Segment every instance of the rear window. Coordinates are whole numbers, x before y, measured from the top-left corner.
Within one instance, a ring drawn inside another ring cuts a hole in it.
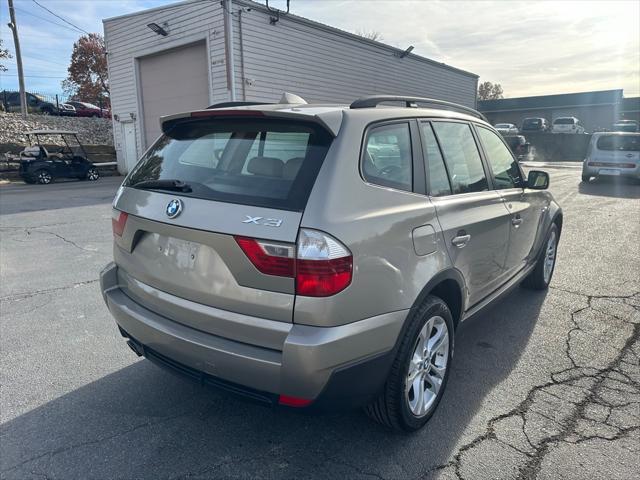
[[[136,188],[140,182],[175,180],[189,184],[190,192],[179,192],[180,195],[220,201],[297,211],[303,210],[314,182],[333,137],[320,126],[306,122],[296,122],[271,119],[247,120],[225,119],[198,119],[177,123],[150,148],[125,181],[125,186]],[[146,185],[146,189],[162,191],[164,189]]]
[[[534,119],[525,119],[523,122],[523,126],[528,127],[535,127],[540,125],[541,124],[541,120],[537,118],[532,118]]]
[[[640,151],[640,135],[606,135],[599,138],[597,142],[597,150],[614,151]]]
[[[553,123],[557,125],[573,125],[575,122],[576,121],[572,118],[556,118]]]

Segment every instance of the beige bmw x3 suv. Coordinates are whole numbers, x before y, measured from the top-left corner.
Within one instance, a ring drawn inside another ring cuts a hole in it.
[[[479,113],[467,107],[431,99],[379,96],[362,98],[349,105],[312,105],[295,96],[285,96],[285,104],[218,104],[204,110],[162,117],[162,135],[126,177],[113,202],[114,260],[101,273],[101,288],[107,305],[133,352],[198,381],[273,405],[313,410],[363,406],[372,418],[395,429],[412,431],[424,425],[436,408],[447,384],[456,330],[463,321],[518,284],[546,289],[552,277],[562,225],[562,210],[547,191],[549,176],[538,170],[525,175],[499,134]]]

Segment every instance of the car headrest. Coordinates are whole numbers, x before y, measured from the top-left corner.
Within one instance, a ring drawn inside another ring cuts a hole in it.
[[[285,164],[283,172],[283,177],[286,179],[291,180],[295,179],[300,168],[304,160],[304,157],[297,157],[289,159]]]
[[[257,175],[276,177],[283,177],[284,162],[277,158],[271,157],[257,156],[250,160],[247,167],[247,172]]]
[[[24,156],[35,157],[39,156],[41,151],[39,146],[28,146],[20,153]]]

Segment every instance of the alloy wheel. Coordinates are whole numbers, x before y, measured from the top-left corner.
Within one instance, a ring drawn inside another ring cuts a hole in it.
[[[39,183],[44,184],[48,184],[50,183],[52,179],[51,175],[48,171],[44,170],[45,171],[41,171],[38,175],[38,179]]]
[[[99,175],[97,169],[93,168],[92,168],[88,171],[87,176],[88,180],[93,181],[97,180],[99,177]]]
[[[408,373],[405,379],[405,398],[412,414],[417,417],[422,417],[427,414],[436,400],[444,380],[449,358],[449,334],[447,325],[444,319],[438,315],[428,319],[420,331],[416,340],[412,356],[409,361]]]
[[[557,243],[557,239],[556,232],[552,231],[550,235],[546,246],[545,253],[544,263],[543,268],[543,275],[545,283],[550,283],[551,277],[554,267],[556,257]]]

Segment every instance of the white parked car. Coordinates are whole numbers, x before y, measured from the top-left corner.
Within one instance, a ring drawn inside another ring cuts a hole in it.
[[[502,135],[516,135],[519,133],[518,129],[515,124],[507,123],[498,123],[494,125],[495,129]]]
[[[614,132],[600,132],[593,134],[586,158],[583,163],[582,182],[588,182],[593,177],[597,178],[601,176],[621,176],[633,178],[640,180],[640,133]]]
[[[552,127],[552,133],[561,133],[578,134],[582,134],[586,133],[584,127],[581,123],[580,120],[575,117],[559,117],[553,120]]]

